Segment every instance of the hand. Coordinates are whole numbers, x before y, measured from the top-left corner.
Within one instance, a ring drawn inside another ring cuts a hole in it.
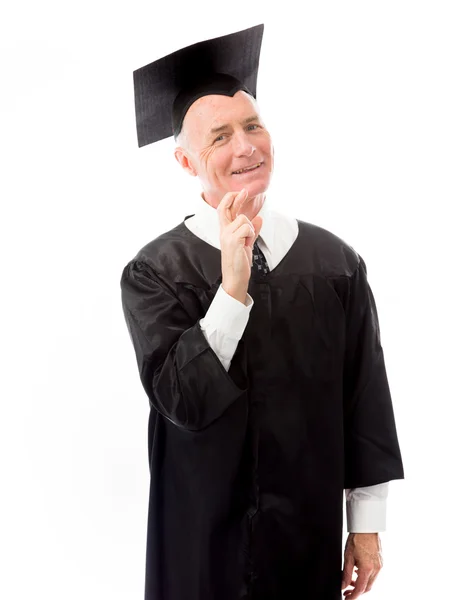
[[[244,214],[239,214],[248,196],[247,190],[243,189],[239,192],[228,192],[223,198],[217,208],[220,224],[220,237],[222,261],[222,282],[224,290],[244,302],[251,274],[252,260],[252,247],[258,236],[262,225],[262,217],[257,215],[251,220]]]
[[[344,596],[350,600],[358,598],[364,593],[370,591],[377,576],[383,566],[382,552],[380,539],[378,533],[350,533],[347,539],[344,556],[344,564],[342,586],[342,590],[349,586],[354,586],[354,589],[344,591]],[[356,580],[352,579],[354,574],[353,569],[357,570],[357,576]]]

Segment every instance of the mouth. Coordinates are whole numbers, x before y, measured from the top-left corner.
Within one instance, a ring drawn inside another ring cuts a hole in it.
[[[232,172],[232,175],[241,175],[245,173],[249,173],[256,170],[257,169],[264,163],[260,162],[258,163],[257,163],[248,167]]]

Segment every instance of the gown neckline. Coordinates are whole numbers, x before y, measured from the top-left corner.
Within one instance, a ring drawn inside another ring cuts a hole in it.
[[[284,263],[291,259],[299,244],[300,239],[303,234],[302,228],[299,220],[297,220],[298,226],[298,234],[296,238],[285,255],[282,258],[274,268],[267,273],[261,274],[252,269],[251,280],[261,283],[280,275],[283,268]],[[191,238],[195,239],[205,246],[209,246],[216,253],[221,254],[221,250],[200,237],[185,225],[185,221],[195,215],[193,214],[186,216],[180,225]]]

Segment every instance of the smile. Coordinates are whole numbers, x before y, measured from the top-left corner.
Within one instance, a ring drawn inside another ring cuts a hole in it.
[[[231,174],[241,174],[247,172],[252,171],[256,169],[261,166],[262,163],[261,162],[256,164],[237,171],[235,171]]]

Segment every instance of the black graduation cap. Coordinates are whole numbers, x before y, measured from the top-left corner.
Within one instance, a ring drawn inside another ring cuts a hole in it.
[[[172,135],[177,136],[180,131],[185,114],[193,102],[204,95],[219,94],[233,96],[238,90],[244,90],[255,98],[259,60],[264,23],[238,32],[197,43],[177,51],[134,71],[135,106],[138,141],[139,147],[158,141]]]

